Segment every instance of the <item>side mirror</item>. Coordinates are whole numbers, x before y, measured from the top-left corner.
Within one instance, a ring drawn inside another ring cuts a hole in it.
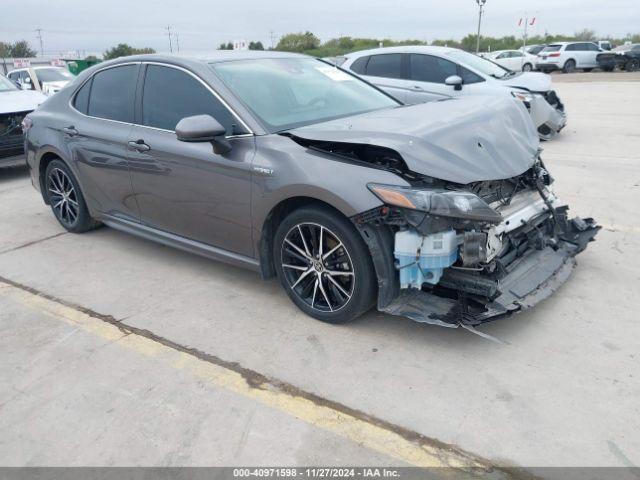
[[[203,114],[183,118],[176,126],[175,130],[178,140],[186,142],[211,142],[214,147],[215,154],[223,154],[228,153],[231,149],[231,145],[225,137],[226,130],[216,119],[209,115]]]
[[[457,75],[453,75],[448,77],[445,79],[445,84],[454,87],[454,90],[458,91],[462,89],[462,87],[463,81],[461,77]]]
[[[24,90],[29,90],[33,88],[31,83],[31,79],[29,77],[25,77],[22,81],[21,84],[21,88]]]

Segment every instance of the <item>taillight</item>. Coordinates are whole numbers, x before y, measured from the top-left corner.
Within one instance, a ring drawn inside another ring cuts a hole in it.
[[[22,121],[21,124],[23,133],[25,133],[26,134],[33,124],[32,120],[29,116],[25,116]]]
[[[550,57],[560,57],[561,54],[559,52],[555,52],[548,55]]]

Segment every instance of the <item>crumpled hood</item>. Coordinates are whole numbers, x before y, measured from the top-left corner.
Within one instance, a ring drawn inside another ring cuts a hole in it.
[[[524,72],[505,80],[497,80],[501,82],[505,84],[503,85],[518,88],[522,88],[534,92],[546,92],[551,90],[552,79],[551,75],[540,72]]]
[[[14,91],[0,92],[0,114],[20,112],[30,111],[34,110],[37,106],[45,101],[47,97],[36,91],[28,90],[16,90]]]
[[[527,111],[522,102],[500,95],[487,96],[470,96],[447,100],[381,110],[293,129],[288,132],[297,137],[308,140],[375,145],[392,149],[399,153],[411,171],[443,180],[464,184],[478,181],[504,179],[521,174],[531,167],[537,158],[539,143],[538,135]]]

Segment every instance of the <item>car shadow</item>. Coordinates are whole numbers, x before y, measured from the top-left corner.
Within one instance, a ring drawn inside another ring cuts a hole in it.
[[[28,166],[24,165],[10,166],[0,166],[0,183],[12,181],[21,178],[27,177],[29,174]]]

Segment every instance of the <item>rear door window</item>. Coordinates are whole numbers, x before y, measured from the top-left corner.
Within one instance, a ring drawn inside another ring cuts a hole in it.
[[[134,102],[136,85],[138,70],[138,65],[125,65],[106,69],[95,74],[93,78],[88,107],[88,115],[100,118],[125,122],[133,122]]]
[[[180,120],[186,117],[203,114],[209,114],[225,127],[228,135],[247,133],[240,129],[235,118],[227,108],[198,80],[189,74],[175,68],[156,65],[148,65],[145,77],[142,104],[142,125],[173,131]]]
[[[421,54],[409,54],[409,74],[411,80],[444,84],[446,79],[451,76],[458,74],[457,65],[450,61],[436,56]]]
[[[366,75],[390,78],[402,78],[402,54],[382,54],[380,55],[374,55],[369,58],[369,61],[366,67]]]

